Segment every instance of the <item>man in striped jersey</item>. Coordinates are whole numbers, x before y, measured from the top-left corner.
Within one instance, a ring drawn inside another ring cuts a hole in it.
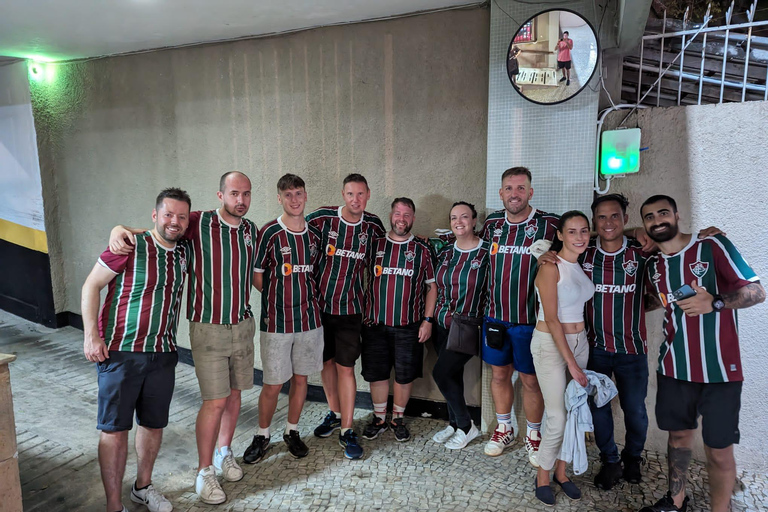
[[[252,464],[262,460],[270,446],[270,428],[282,385],[290,380],[289,402],[286,428],[283,437],[292,456],[299,458],[308,455],[308,448],[300,438],[298,424],[307,393],[307,375],[322,371],[323,334],[314,278],[320,242],[320,233],[304,219],[304,209],[307,198],[304,181],[296,175],[286,173],[277,183],[278,201],[282,206],[284,214],[262,227],[255,265],[254,285],[261,293],[260,351],[263,370],[263,386],[258,402],[259,429],[243,456],[243,461]]]
[[[203,402],[196,421],[196,436],[199,459],[195,490],[205,504],[222,504],[227,498],[216,477],[216,470],[220,471],[226,481],[237,481],[243,478],[243,471],[236,462],[230,447],[239,415],[242,391],[253,388],[253,339],[255,332],[254,318],[249,304],[258,233],[256,225],[245,217],[251,203],[251,183],[246,175],[234,170],[221,176],[217,196],[222,206],[215,210],[191,212],[189,228],[185,236],[191,243],[192,256],[189,264],[190,283],[188,287],[187,316],[190,322],[190,342]],[[118,226],[113,232],[110,244],[114,253],[131,250],[124,240],[132,235]]]
[[[350,459],[357,459],[363,456],[363,450],[352,427],[356,391],[355,364],[361,353],[360,335],[362,323],[363,299],[363,276],[369,248],[374,238],[384,235],[386,231],[378,217],[365,211],[371,193],[366,179],[361,174],[350,174],[343,181],[342,195],[346,204],[342,207],[322,207],[307,216],[307,221],[321,232],[320,247],[324,254],[320,256],[318,272],[319,299],[324,333],[323,369],[321,374],[323,385],[330,410],[322,424],[315,429],[314,436],[327,437],[340,428],[339,442],[344,449],[345,456]]]
[[[410,234],[415,218],[415,205],[411,199],[401,196],[392,202],[390,217],[391,231],[373,241],[370,274],[365,303],[365,324],[362,331],[362,375],[370,385],[374,411],[373,419],[363,432],[363,438],[374,439],[391,427],[397,441],[405,442],[411,437],[403,418],[415,379],[422,377],[423,345],[431,336],[437,293],[434,268],[434,258],[429,243]],[[394,366],[395,374],[392,420],[388,425],[386,418],[390,375]]]
[[[736,311],[765,301],[765,292],[757,276],[731,242],[721,235],[699,239],[678,230],[679,216],[674,198],[657,194],[646,200],[640,210],[647,235],[658,243],[661,253],[649,260],[646,277],[648,290],[657,294],[665,310],[664,327],[665,340],[660,349],[657,382],[656,415],[659,428],[668,431],[668,470],[669,492],[655,505],[643,508],[640,512],[685,511],[689,500],[685,495],[687,473],[698,416],[702,415],[702,432],[708,464],[712,512],[730,511],[730,501],[736,477],[733,444],[739,442],[739,413],[743,377],[738,338]]]
[[[529,247],[537,240],[554,240],[559,220],[557,216],[537,210],[528,203],[533,195],[530,171],[524,167],[513,167],[502,174],[502,185],[499,192],[504,208],[489,215],[483,226],[482,237],[491,243],[487,299],[483,330],[482,359],[492,367],[491,391],[496,410],[498,426],[485,448],[486,455],[497,456],[514,440],[512,405],[514,397],[514,390],[511,380],[514,368],[518,371],[523,387],[523,404],[527,422],[525,445],[531,464],[537,467],[536,454],[541,439],[540,430],[544,407],[543,399],[535,372],[530,346],[537,315],[533,281],[535,276],[536,263]]]
[[[127,255],[117,256],[105,250],[84,283],[82,291],[82,311],[84,330],[84,353],[88,360],[97,363],[98,381],[98,428],[101,432],[99,444],[99,463],[107,500],[107,512],[126,511],[120,497],[127,454],[128,432],[132,427],[135,413],[139,427],[134,440],[138,461],[137,477],[131,491],[131,501],[145,504],[151,512],[170,512],[173,508],[170,502],[152,486],[151,479],[154,464],[161,445],[163,430],[168,423],[169,409],[175,382],[175,367],[177,363],[176,336],[182,291],[190,249],[186,242],[179,242],[188,226],[191,201],[186,192],[176,188],[168,188],[158,195],[152,217],[155,227],[135,237],[134,250]],[[99,313],[100,290],[108,286],[107,295]]]

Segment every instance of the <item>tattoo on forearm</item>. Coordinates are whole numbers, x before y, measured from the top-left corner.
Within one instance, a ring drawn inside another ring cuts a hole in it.
[[[668,469],[669,473],[668,477],[669,485],[669,489],[672,496],[676,496],[686,489],[687,477],[687,471],[691,459],[692,451],[688,448],[668,446]]]
[[[764,288],[759,282],[753,282],[731,293],[725,294],[722,296],[726,307],[730,309],[740,309],[745,308],[764,302],[766,295]]]

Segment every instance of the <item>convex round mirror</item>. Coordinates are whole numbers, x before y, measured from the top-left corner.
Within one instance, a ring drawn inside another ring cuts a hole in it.
[[[555,104],[563,102],[578,94],[588,83],[596,70],[599,52],[599,46],[595,30],[588,21],[575,12],[562,9],[555,9],[542,12],[528,19],[517,31],[509,46],[506,61],[507,73],[512,84],[521,95],[532,102],[540,104]]]

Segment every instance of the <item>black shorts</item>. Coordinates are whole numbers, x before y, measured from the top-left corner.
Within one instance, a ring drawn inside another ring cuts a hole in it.
[[[158,429],[166,427],[168,423],[170,405],[175,385],[175,370],[178,360],[178,352],[156,353],[140,353],[117,351],[110,351],[108,359],[96,365],[98,374],[98,406],[97,429],[109,432],[124,431],[132,429],[134,412],[138,425],[148,428]]]
[[[557,69],[561,69],[564,68],[570,70],[571,68],[571,60],[567,60],[569,61],[558,61],[557,64]]]
[[[337,364],[347,367],[354,367],[361,353],[361,338],[362,314],[344,315],[335,315],[322,313],[322,323],[324,331],[323,363],[335,358]]]
[[[742,382],[712,383],[700,383],[684,381],[657,374],[656,416],[659,429],[667,431],[678,431],[696,429],[698,416],[702,416],[702,431],[704,444],[710,448],[723,449],[740,442],[739,422]]]
[[[389,380],[393,366],[395,370],[395,381],[400,384],[408,384],[422,377],[423,355],[423,344],[418,342],[418,333],[421,322],[416,322],[405,326],[395,327],[378,324],[371,326],[363,326],[362,333],[362,376],[368,382]]]

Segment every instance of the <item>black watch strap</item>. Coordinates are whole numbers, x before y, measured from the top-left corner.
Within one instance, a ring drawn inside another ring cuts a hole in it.
[[[426,318],[425,316],[423,320],[431,324],[434,324],[435,320],[434,317],[428,316]]]
[[[725,308],[725,304],[721,295],[718,294],[713,297],[712,306],[714,311],[717,312],[721,311]]]

